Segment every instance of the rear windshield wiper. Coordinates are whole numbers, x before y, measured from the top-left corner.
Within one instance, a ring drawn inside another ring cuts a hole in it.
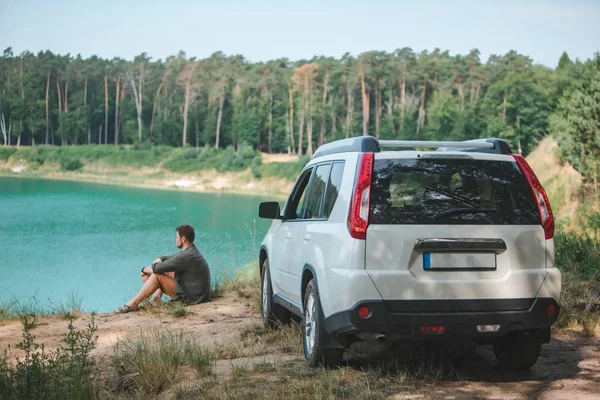
[[[433,216],[434,221],[435,220],[448,216],[452,215],[465,214],[469,214],[474,213],[472,214],[485,213],[493,213],[498,211],[496,209],[484,208],[456,208],[441,212]]]

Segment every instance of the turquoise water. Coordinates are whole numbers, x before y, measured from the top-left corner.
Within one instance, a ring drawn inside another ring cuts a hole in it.
[[[137,292],[141,285],[139,270],[159,256],[176,252],[174,228],[182,224],[191,224],[196,230],[195,244],[208,261],[213,279],[235,275],[236,269],[256,259],[258,247],[270,223],[257,217],[258,202],[265,200],[257,197],[124,188],[116,186],[63,181],[10,178],[0,177],[0,304],[17,301],[33,303],[47,310],[65,303],[71,298],[81,299],[83,311],[107,312],[122,304]]]

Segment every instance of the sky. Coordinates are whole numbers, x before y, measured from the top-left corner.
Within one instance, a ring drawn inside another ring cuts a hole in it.
[[[339,57],[348,52],[355,55],[372,50],[393,51],[398,48],[410,47],[416,52],[438,48],[449,51],[451,55],[466,54],[473,48],[480,49],[482,61],[486,61],[490,54],[504,54],[513,49],[532,58],[534,62],[554,68],[562,52],[566,51],[572,59],[587,60],[600,50],[600,0],[461,1],[313,0],[296,1],[276,0],[233,1],[177,0],[95,0],[0,0],[0,51],[11,46],[14,52],[50,50],[55,53],[109,58],[118,57],[129,59],[145,51],[152,59],[164,59],[183,50],[190,57],[204,58],[219,50],[226,54],[241,54],[253,62],[286,57],[292,60],[308,59],[316,55]]]

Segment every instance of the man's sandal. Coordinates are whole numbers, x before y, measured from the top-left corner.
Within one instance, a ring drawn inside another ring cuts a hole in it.
[[[126,313],[133,312],[138,310],[138,307],[132,307],[126,304],[125,304],[122,306],[117,308],[114,312],[115,313]]]

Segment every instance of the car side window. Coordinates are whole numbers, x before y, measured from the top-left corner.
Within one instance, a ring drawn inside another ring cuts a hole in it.
[[[322,205],[325,191],[331,168],[331,164],[318,165],[312,180],[308,194],[307,206],[305,210],[304,219],[323,218],[322,211]]]
[[[285,212],[285,220],[294,220],[302,218],[302,212],[305,201],[308,183],[309,183],[312,172],[312,168],[309,168],[301,175],[296,184],[288,201]]]
[[[343,173],[344,169],[344,162],[338,162],[333,164],[329,178],[326,191],[322,215],[322,218],[329,218],[329,217],[337,199],[342,180]]]

